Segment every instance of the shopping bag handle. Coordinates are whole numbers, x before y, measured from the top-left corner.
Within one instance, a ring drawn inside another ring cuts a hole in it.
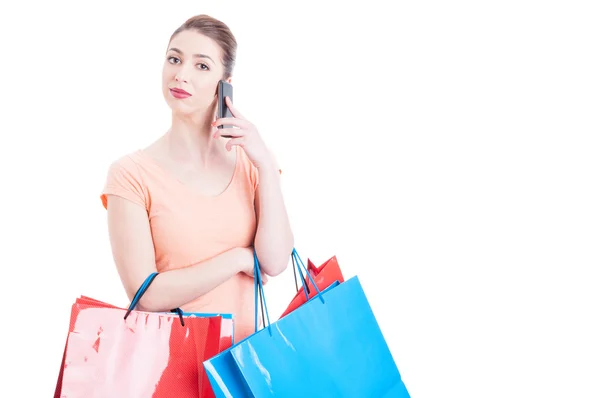
[[[299,274],[300,279],[302,288],[304,291],[306,299],[308,302],[310,291],[310,286],[307,286],[305,282],[304,278],[297,260],[296,261],[296,256],[293,251],[291,255],[291,256],[293,272],[296,289],[297,292],[301,289],[298,286],[298,280],[297,274]],[[311,272],[309,271],[307,274]]]
[[[262,282],[262,279],[258,257],[254,249],[254,277],[255,299],[255,332],[258,332],[258,303],[260,299],[260,302],[262,315],[263,327],[265,326],[265,311],[268,325],[269,334],[272,335],[271,329],[271,325],[268,313],[266,306],[266,299],[264,294],[264,290]]]
[[[295,248],[292,251],[292,262],[295,266],[294,271],[297,269],[300,276],[307,300],[309,299],[309,295],[310,291],[309,287],[306,282],[301,270],[300,265],[301,264],[316,292],[318,296],[322,303],[324,303],[324,299],[321,292],[317,286],[317,285]]]
[[[300,291],[300,287],[298,285],[298,277],[299,271],[297,270],[296,261],[294,255],[292,254],[291,256],[293,272],[294,279],[296,291]],[[302,288],[304,289],[307,300],[310,293],[310,287],[303,284],[302,283]],[[300,277],[302,277],[302,275],[300,272]],[[309,262],[309,266],[311,265]]]
[[[300,287],[298,285],[298,275],[297,277],[298,272],[296,267],[294,265],[293,270],[293,272],[296,290],[297,291],[299,291]],[[318,271],[318,269],[309,259],[307,267],[310,273],[311,271],[315,273],[315,275]],[[307,296],[310,294],[310,286],[306,286],[305,292],[306,290]],[[295,259],[293,255],[291,255],[293,263],[294,261],[295,263]]]
[[[297,292],[301,289],[298,286],[298,279],[297,274],[299,275],[301,282],[301,287],[304,291],[306,299],[308,302],[310,291],[310,287],[306,285],[305,281],[303,279],[303,275],[300,268],[295,256],[293,252],[292,252],[291,256],[293,272],[296,289]]]
[[[135,308],[138,305],[139,301],[150,285],[159,274],[155,272],[149,275],[142,284],[135,294],[133,299],[126,312],[124,319],[126,319]],[[185,326],[183,318],[183,312],[180,308],[176,308],[171,310],[171,312],[177,313],[179,317],[181,325]]]
[[[265,319],[264,298],[263,300],[264,295],[264,291],[258,290],[258,278],[254,277],[253,279],[254,283],[255,295],[255,332],[258,331],[258,322],[257,318],[258,308],[258,301],[260,301],[262,320],[262,325],[265,326]],[[255,250],[254,253],[254,272],[260,271],[260,267],[257,268],[258,259]],[[262,274],[261,277],[262,279]]]
[[[271,325],[264,292],[264,288],[262,282],[262,278],[260,270],[260,264],[255,249],[254,252],[254,276],[255,298],[255,332],[258,332],[258,303],[260,298],[261,310],[263,310],[263,328],[264,324],[265,313],[266,313],[267,323],[267,327],[271,336],[272,334]],[[321,292],[308,270],[302,261],[295,248],[292,250],[292,258],[293,266],[297,267],[300,274],[302,276],[300,265],[301,264],[305,271],[318,296],[322,303],[325,302]],[[301,277],[305,292],[307,288],[306,282],[303,277]],[[307,295],[307,301],[308,299],[308,293]]]

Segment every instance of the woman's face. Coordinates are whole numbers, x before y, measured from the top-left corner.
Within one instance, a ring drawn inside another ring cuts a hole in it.
[[[197,113],[204,115],[208,109],[214,110],[216,103],[216,93],[218,81],[222,78],[224,70],[221,60],[222,56],[222,50],[213,40],[197,32],[189,30],[181,32],[174,37],[169,44],[163,69],[162,80],[163,94],[167,103],[173,112],[185,115]]]

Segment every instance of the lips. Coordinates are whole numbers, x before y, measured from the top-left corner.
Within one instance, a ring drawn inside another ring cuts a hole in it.
[[[170,88],[170,91],[173,96],[178,99],[187,98],[191,96],[191,94],[184,90],[177,88]]]

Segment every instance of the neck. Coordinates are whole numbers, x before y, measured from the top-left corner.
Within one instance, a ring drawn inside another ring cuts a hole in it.
[[[165,137],[171,155],[175,159],[186,162],[191,162],[205,165],[210,160],[211,156],[218,153],[222,146],[220,140],[214,139],[213,136],[215,128],[211,126],[213,112],[209,109],[203,114],[196,114],[191,117],[173,113],[172,118],[171,127]]]

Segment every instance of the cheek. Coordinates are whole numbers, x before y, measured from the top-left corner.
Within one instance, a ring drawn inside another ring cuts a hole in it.
[[[203,97],[208,98],[213,98],[217,93],[217,89],[218,81],[213,78],[208,79],[203,79],[197,82],[196,91],[203,93]]]
[[[204,103],[210,103],[216,95],[217,86],[217,82],[212,81],[212,79],[200,79],[194,83],[194,89],[198,96],[201,97]]]
[[[163,73],[161,86],[163,94],[164,95],[166,96],[169,92],[169,88],[168,87],[171,80],[168,77],[168,76]]]
[[[163,69],[162,74],[162,81],[163,85],[167,85],[168,84],[173,80],[174,76],[174,75],[171,69],[167,66],[166,65]]]

